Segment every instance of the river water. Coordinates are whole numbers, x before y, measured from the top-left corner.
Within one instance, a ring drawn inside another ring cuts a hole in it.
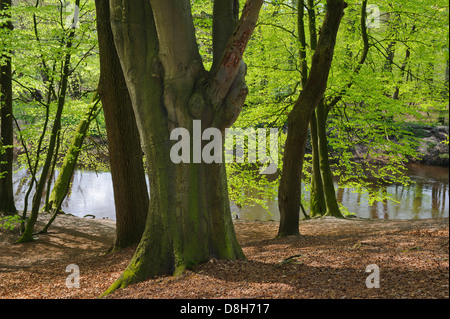
[[[335,181],[335,186],[338,202],[344,206],[348,211],[361,218],[380,219],[416,219],[439,218],[449,217],[449,167],[441,167],[410,164],[406,173],[410,178],[413,183],[407,186],[396,184],[386,186],[385,191],[394,200],[377,201],[370,205],[368,194],[360,194],[349,188],[338,188],[338,183]],[[276,200],[269,200],[265,202],[268,207],[268,211],[259,205],[244,207],[240,209],[234,206],[232,208],[238,217],[247,220],[260,220],[265,221],[272,220],[279,221],[279,212]],[[303,189],[304,200],[309,202],[309,193]]]
[[[414,183],[407,186],[397,184],[386,186],[386,191],[395,201],[374,202],[371,206],[368,202],[368,196],[355,193],[352,189],[338,188],[336,183],[338,201],[350,211],[360,218],[383,219],[411,219],[442,218],[449,217],[449,168],[410,164],[408,168],[407,174]],[[113,190],[110,172],[96,172],[77,170],[73,177],[71,191],[62,206],[62,211],[81,217],[90,214],[99,219],[106,218],[115,220],[115,212]],[[258,205],[239,208],[233,204],[231,208],[234,217],[248,220],[259,220],[263,221],[274,220],[279,221],[279,213],[276,200],[267,200],[268,211]],[[14,175],[14,188],[17,207],[19,211],[23,210],[24,200],[28,182],[28,171],[20,170]],[[305,199],[308,200],[308,194],[305,190]],[[31,195],[28,208],[31,204]]]

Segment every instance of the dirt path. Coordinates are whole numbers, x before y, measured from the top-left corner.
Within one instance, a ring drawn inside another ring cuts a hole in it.
[[[109,298],[371,298],[448,298],[449,284],[449,250],[448,241],[449,219],[398,221],[339,220],[327,218],[301,222],[301,236],[281,239],[273,239],[277,232],[278,223],[272,222],[254,222],[236,221],[235,226],[240,242],[247,257],[246,261],[233,261],[211,260],[178,277],[167,276],[149,280],[116,292]],[[103,254],[113,241],[115,225],[114,221],[83,219],[71,216],[60,216],[48,234],[40,236],[35,242],[12,246],[14,232],[3,232],[0,236],[0,298],[96,298],[119,276],[133,254],[133,248],[107,255]],[[68,275],[65,271],[68,264],[77,264],[80,270],[80,288],[67,288],[65,283]],[[373,263],[379,268],[380,288],[366,288],[366,267]]]

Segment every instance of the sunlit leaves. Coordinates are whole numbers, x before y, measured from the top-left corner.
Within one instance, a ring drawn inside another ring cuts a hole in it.
[[[38,141],[44,126],[47,110],[49,115],[49,123],[53,123],[57,101],[60,95],[62,70],[64,58],[67,54],[71,54],[71,64],[69,70],[68,96],[66,100],[65,110],[62,117],[62,129],[60,133],[61,146],[59,151],[63,154],[71,141],[72,135],[86,111],[92,104],[92,95],[98,84],[99,73],[97,40],[95,20],[95,9],[93,1],[81,1],[77,20],[75,36],[71,47],[66,45],[75,14],[75,1],[60,2],[62,1],[21,1],[12,7],[11,14],[14,31],[0,29],[0,53],[12,55],[13,71],[13,85],[14,113],[20,128],[20,135],[17,139],[25,141],[30,155],[34,158],[41,154],[49,140],[49,133],[44,138],[40,154],[36,154]],[[27,165],[28,161],[25,157],[24,149],[20,148],[17,166]],[[102,133],[94,133],[98,136],[105,135],[104,126],[92,129]],[[1,24],[6,19],[2,18]]]

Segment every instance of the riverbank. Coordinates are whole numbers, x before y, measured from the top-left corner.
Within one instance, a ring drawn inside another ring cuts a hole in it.
[[[420,140],[417,150],[421,156],[417,159],[409,158],[409,162],[435,166],[449,166],[449,146],[448,142],[449,130],[449,126],[423,126],[410,124],[409,130]]]
[[[417,145],[414,147],[418,155],[417,157],[405,155],[406,164],[419,164],[431,166],[449,166],[449,146],[448,142],[449,130],[449,125],[439,125],[435,126],[422,124],[408,123],[404,123],[404,133],[410,135],[416,139]],[[357,144],[352,151],[354,161],[359,163],[363,157],[365,161],[383,165],[386,161],[386,157],[382,152],[375,157],[368,157],[364,156],[368,153],[368,149],[367,145],[361,144]],[[392,141],[397,142],[402,139],[397,136],[390,136],[388,138]],[[330,149],[331,155],[338,155],[335,151]],[[311,151],[311,145],[307,149],[310,154]]]
[[[266,222],[235,221],[236,233],[248,260],[242,261],[211,260],[178,277],[164,276],[149,280],[116,292],[108,298],[280,298],[308,299],[315,298],[361,298],[365,299],[404,298],[448,298],[449,280],[449,219],[399,220],[392,221],[376,220],[326,218],[302,221],[300,226],[301,236],[275,239],[278,223]],[[109,220],[95,220],[65,215],[57,218],[49,233],[32,243],[12,245],[15,234],[8,231],[0,234],[0,298],[6,299],[27,298],[96,298],[113,283],[125,268],[135,248],[129,248],[116,253],[104,255],[114,239],[115,223]],[[77,264],[80,270],[80,288],[67,288],[65,283],[68,275],[65,271],[68,264]],[[380,288],[366,288],[366,278],[370,275],[364,271],[369,264],[376,264],[380,271]],[[42,225],[47,216],[40,217],[37,225]]]

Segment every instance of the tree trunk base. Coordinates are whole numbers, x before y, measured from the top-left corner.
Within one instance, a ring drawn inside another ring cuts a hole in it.
[[[283,233],[278,233],[276,237],[275,238],[275,239],[279,239],[292,236],[293,237],[299,237],[301,236],[300,232],[295,233],[291,233],[281,232]]]

